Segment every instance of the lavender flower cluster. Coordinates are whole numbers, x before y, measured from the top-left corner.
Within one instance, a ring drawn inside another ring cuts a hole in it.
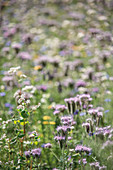
[[[25,151],[24,153],[26,157],[26,158],[30,158],[32,155],[34,159],[35,158],[39,158],[41,155],[41,149],[39,148],[35,148],[37,149],[33,149],[30,151]]]

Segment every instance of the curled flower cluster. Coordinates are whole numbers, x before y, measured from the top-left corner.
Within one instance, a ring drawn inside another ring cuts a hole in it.
[[[87,110],[89,105],[92,100],[92,99],[89,94],[83,94],[81,95],[77,95],[76,97],[72,98],[65,99],[65,101],[67,105],[69,113],[74,114],[76,114],[77,110],[78,112],[85,109],[86,110]]]
[[[61,119],[62,124],[70,126],[68,125],[75,125],[76,123],[73,119],[73,117],[69,115],[64,115],[66,116],[62,116]]]
[[[91,167],[96,169],[99,170],[106,170],[108,168],[105,166],[100,166],[100,163],[98,162],[92,162],[94,163],[90,163],[90,165]]]
[[[91,109],[89,109],[88,113],[93,117],[91,118],[95,120],[94,121],[98,126],[100,122],[100,121],[103,116],[103,115],[102,111],[99,111],[99,108],[93,109],[92,107]]]
[[[58,112],[61,113],[59,112],[63,112],[68,109],[67,108],[65,105],[59,105],[61,104],[54,106],[53,109],[55,110],[53,114],[56,115],[54,114],[58,114]]]
[[[68,132],[72,130],[73,128],[74,130],[74,126],[76,123],[73,119],[72,115],[67,115],[63,116],[60,118],[61,124],[60,126],[57,126],[56,131],[57,129],[58,136],[55,136],[54,139],[59,142],[61,148],[62,150],[63,145],[66,146],[66,144],[67,140],[71,140],[73,138],[69,136],[68,137]]]
[[[52,146],[52,144],[50,143],[46,143],[46,145],[45,143],[43,147],[46,148],[51,148]]]
[[[57,141],[60,145],[61,150],[63,148],[63,144],[64,146],[65,144],[66,139],[65,136],[56,136],[55,135],[54,140]]]
[[[41,156],[41,149],[39,148],[35,148],[37,149],[33,149],[30,151],[25,151],[24,153],[26,157],[26,158],[30,158],[32,154],[33,158],[37,158]]]
[[[112,126],[108,126],[99,128],[97,126],[95,134],[97,137],[103,138],[107,136],[109,140],[113,135],[113,128],[110,127]]]
[[[91,151],[92,149],[88,147],[82,145],[78,145],[75,147],[75,151],[80,153],[83,152],[87,153],[87,154],[91,153]]]
[[[80,164],[86,165],[87,163],[87,161],[85,157],[84,159],[80,159],[79,161],[79,165]]]

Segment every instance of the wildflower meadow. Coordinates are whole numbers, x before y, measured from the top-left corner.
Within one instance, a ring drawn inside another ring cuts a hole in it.
[[[0,170],[113,170],[113,79],[113,0],[0,0]]]

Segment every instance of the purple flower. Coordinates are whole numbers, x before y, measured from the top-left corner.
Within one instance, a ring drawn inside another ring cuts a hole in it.
[[[99,167],[99,162],[94,162],[89,164],[91,165],[89,166],[96,167],[94,166]]]
[[[61,150],[62,149],[64,142],[65,144],[65,139],[67,139],[63,136],[55,136],[54,139],[58,142],[59,142]]]
[[[72,160],[71,159],[71,156],[69,156],[68,161]]]
[[[62,112],[68,108],[64,105],[59,105],[61,104],[57,105],[53,108],[56,110],[58,110]]]
[[[20,43],[13,43],[12,46],[13,50],[14,48],[16,52],[18,55],[18,53],[22,46]]]
[[[64,142],[65,138],[64,136],[56,136],[53,138],[57,141],[62,141],[63,140]]]
[[[69,136],[68,139],[69,140],[71,140],[73,138]]]
[[[86,86],[86,82],[82,80],[79,80],[76,84],[77,89],[79,87],[85,87]]]
[[[5,107],[11,107],[11,104],[9,103],[5,103]]]
[[[86,115],[86,112],[82,112],[81,111],[80,116],[82,116]]]
[[[11,45],[11,41],[7,41],[9,42],[6,42],[6,46],[10,46]]]
[[[99,90],[99,88],[96,87],[91,90],[95,93],[97,93]]]
[[[109,147],[113,146],[113,141],[108,140],[103,144],[102,149],[106,149],[104,148]]]
[[[44,148],[51,148],[52,146],[52,144],[50,143],[46,143],[48,144],[44,144]]]
[[[98,112],[97,115],[99,117],[103,117],[103,113],[102,112]]]
[[[110,111],[108,110],[107,110],[103,113],[108,113]]]
[[[94,168],[95,169],[99,169],[99,170],[108,168],[105,166],[100,166],[100,163],[98,162],[92,162],[94,163],[90,163],[90,166]]]
[[[13,76],[4,76],[2,79],[2,81],[7,82],[13,81]]]
[[[17,49],[19,49],[23,46],[19,43],[14,43],[13,45],[12,43],[12,48]]]
[[[103,101],[107,102],[111,102],[111,99],[106,99]]]
[[[66,55],[66,51],[62,50],[64,51],[60,51],[59,54],[61,56],[65,56]]]
[[[87,164],[86,158],[79,160],[79,164],[81,164],[81,163],[85,165]]]
[[[64,133],[68,130],[72,129],[72,127],[68,126],[58,126],[57,129],[58,132],[61,131],[65,132]]]
[[[26,158],[30,158],[30,156],[31,152],[29,151],[25,151],[24,153],[26,157]]]
[[[36,87],[38,90],[42,90],[43,92],[47,91],[47,86],[45,85],[41,85]]]
[[[71,116],[63,116],[62,115],[61,120],[64,125],[71,125],[71,124],[73,121],[73,117]]]
[[[31,60],[32,58],[32,56],[27,52],[23,52],[25,51],[18,53],[17,57],[18,57],[24,60]]]
[[[52,113],[55,115],[59,114],[61,112],[57,110],[56,110]]]
[[[2,95],[2,97],[6,95],[6,93],[5,92],[1,92],[0,95],[1,97]]]
[[[82,145],[77,145],[75,149],[76,152],[83,152],[90,153],[92,149]]]
[[[40,157],[41,153],[41,149],[39,148],[35,148],[37,149],[33,149],[32,148],[31,153],[33,156],[34,157]]]
[[[27,34],[23,35],[23,36],[22,40],[23,38],[23,42],[25,42],[27,44],[31,44],[32,40],[32,35],[30,34]]]
[[[76,110],[74,113],[74,115],[77,115],[79,112],[79,110]]]
[[[8,53],[10,50],[10,48],[9,47],[5,47],[1,50],[4,52]]]
[[[89,132],[90,133],[87,135],[92,136],[96,133]]]
[[[86,158],[85,157],[82,161],[84,165],[87,164]]]

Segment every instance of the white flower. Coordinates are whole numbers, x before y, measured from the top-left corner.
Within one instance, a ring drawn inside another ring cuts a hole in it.
[[[22,94],[21,97],[22,100],[26,99],[25,98],[25,94]]]
[[[43,97],[41,100],[42,103],[45,103],[46,101]]]
[[[28,77],[24,74],[20,75],[20,78],[26,78]]]
[[[38,103],[37,108],[41,106],[41,103]]]
[[[64,20],[62,24],[62,27],[65,28],[70,25],[70,21],[68,20]]]
[[[29,104],[30,104],[30,100],[27,100],[26,103]]]
[[[26,108],[24,106],[20,105],[16,107],[18,108],[16,109],[20,109],[24,110]]]
[[[31,86],[25,86],[23,89],[22,87],[22,91],[32,90],[33,88],[32,84]]]
[[[22,142],[27,145],[27,144],[31,144],[31,142],[27,141]]]
[[[13,98],[14,96],[14,99],[17,95],[18,97],[19,91],[18,89],[14,94]]]
[[[21,97],[18,101],[19,104],[23,101]]]
[[[37,104],[39,105],[35,105],[31,107],[33,111],[34,110],[35,112],[36,109],[40,107],[41,103]]]
[[[34,86],[31,92],[33,94],[35,92],[36,88]]]
[[[35,111],[37,108],[37,106],[32,106],[32,110]]]
[[[16,67],[11,67],[9,71],[8,72],[9,74],[13,74],[17,72],[18,69],[19,71],[20,67],[20,66]]]

